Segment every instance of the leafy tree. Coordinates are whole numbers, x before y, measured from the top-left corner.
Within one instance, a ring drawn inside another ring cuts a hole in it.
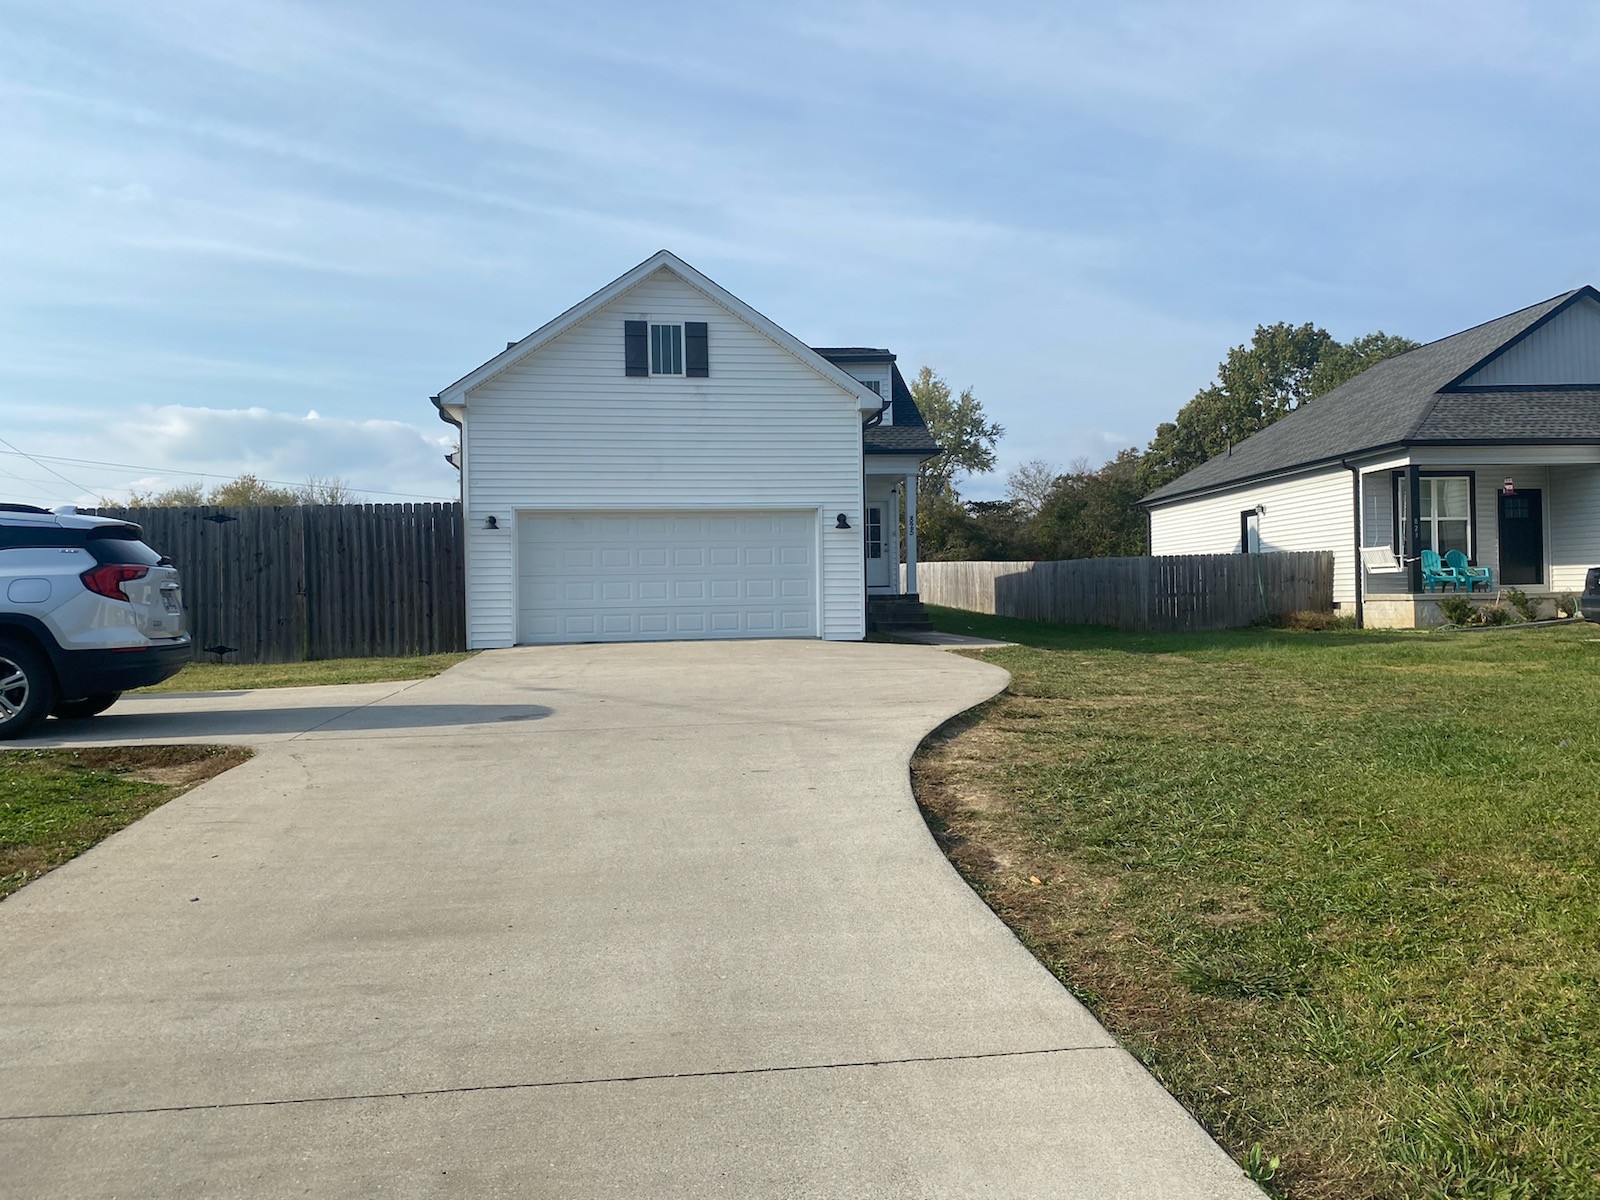
[[[1420,343],[1406,337],[1378,331],[1358,337],[1347,343],[1332,342],[1320,358],[1312,373],[1311,386],[1311,397],[1320,396],[1360,374],[1379,362],[1419,347]]]
[[[1073,464],[1060,478],[1038,514],[1034,536],[1043,556],[1055,559],[1137,556],[1148,553],[1148,520],[1136,502],[1144,495],[1138,480],[1141,455],[1136,448],[1128,448],[1097,469],[1090,469],[1085,459]]]
[[[305,495],[305,489],[270,484],[261,480],[253,474],[246,473],[233,480],[215,487],[208,496],[208,502],[215,505],[242,506],[291,506],[301,503]]]
[[[205,503],[204,485],[198,482],[176,485],[160,491],[145,492],[133,491],[125,502],[109,497],[102,497],[99,504],[101,508],[134,507],[184,507],[197,506]]]
[[[1161,424],[1139,463],[1137,479],[1143,494],[1164,485],[1385,358],[1416,347],[1411,340],[1380,332],[1359,337],[1347,344],[1339,343],[1321,328],[1308,323],[1298,326],[1281,323],[1257,327],[1250,343],[1230,349],[1218,369],[1217,381],[1198,392],[1172,422]]]
[[[144,507],[189,507],[207,504],[237,506],[281,506],[356,503],[361,499],[346,482],[336,477],[313,477],[300,487],[270,484],[247,472],[233,480],[215,486],[208,492],[200,482],[175,485],[165,489],[147,492],[133,492],[126,501],[103,496],[100,501],[101,508]]]
[[[1006,484],[1007,499],[1018,505],[1030,516],[1038,515],[1054,489],[1061,473],[1053,464],[1041,459],[1035,459],[1023,464],[1008,474]]]
[[[945,451],[922,465],[919,492],[923,497],[935,492],[948,492],[954,495],[956,481],[962,474],[980,474],[993,470],[995,463],[994,445],[1005,432],[1001,426],[989,420],[970,386],[955,397],[948,383],[930,367],[923,365],[909,387],[934,439]]]

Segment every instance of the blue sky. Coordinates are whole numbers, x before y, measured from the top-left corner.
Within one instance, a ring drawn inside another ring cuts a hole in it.
[[[890,345],[908,373],[924,362],[976,392],[1006,429],[997,476],[967,482],[968,496],[998,495],[1004,468],[1035,457],[1061,464],[1147,441],[1258,322],[1316,320],[1341,338],[1380,328],[1427,340],[1585,282],[1600,282],[1600,224],[1595,215],[1600,7],[1569,3],[1063,4],[477,4],[0,0],[0,436],[60,473],[0,450],[0,497],[60,503],[205,472],[289,480],[340,474],[376,500],[452,496],[455,485],[428,395],[659,248],[669,247],[806,341]]]

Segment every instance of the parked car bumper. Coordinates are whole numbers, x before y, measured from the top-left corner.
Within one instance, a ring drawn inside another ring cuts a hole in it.
[[[60,651],[54,660],[63,699],[77,699],[104,693],[122,692],[159,683],[177,673],[193,658],[192,638],[186,636],[154,642],[147,646],[127,649]]]
[[[1584,619],[1591,622],[1600,622],[1600,594],[1589,594],[1585,593],[1579,599],[1579,610]]]

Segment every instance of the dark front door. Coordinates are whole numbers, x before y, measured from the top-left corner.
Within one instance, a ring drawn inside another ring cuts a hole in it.
[[[1499,498],[1500,581],[1507,585],[1543,584],[1544,580],[1543,561],[1544,546],[1541,490],[1518,490],[1509,495],[1502,493]]]

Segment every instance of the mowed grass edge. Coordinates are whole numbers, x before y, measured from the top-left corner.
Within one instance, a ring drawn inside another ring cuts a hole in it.
[[[73,858],[173,798],[251,757],[251,751],[240,746],[150,746],[0,751],[0,899]]]
[[[198,661],[188,665],[172,678],[140,692],[198,692],[305,686],[319,686],[374,682],[400,682],[429,678],[471,657],[471,652],[398,657],[350,658],[274,664],[235,664]]]
[[[1472,634],[1237,632],[1163,637],[1068,629],[935,609],[938,628],[1023,643],[982,655],[1013,672],[1008,692],[929,739],[913,765],[918,796],[941,845],[983,898],[1243,1163],[1261,1146],[1256,1172],[1276,1194],[1297,1197],[1600,1197],[1600,821],[1600,730],[1589,716],[1600,699],[1600,632],[1589,626]]]

